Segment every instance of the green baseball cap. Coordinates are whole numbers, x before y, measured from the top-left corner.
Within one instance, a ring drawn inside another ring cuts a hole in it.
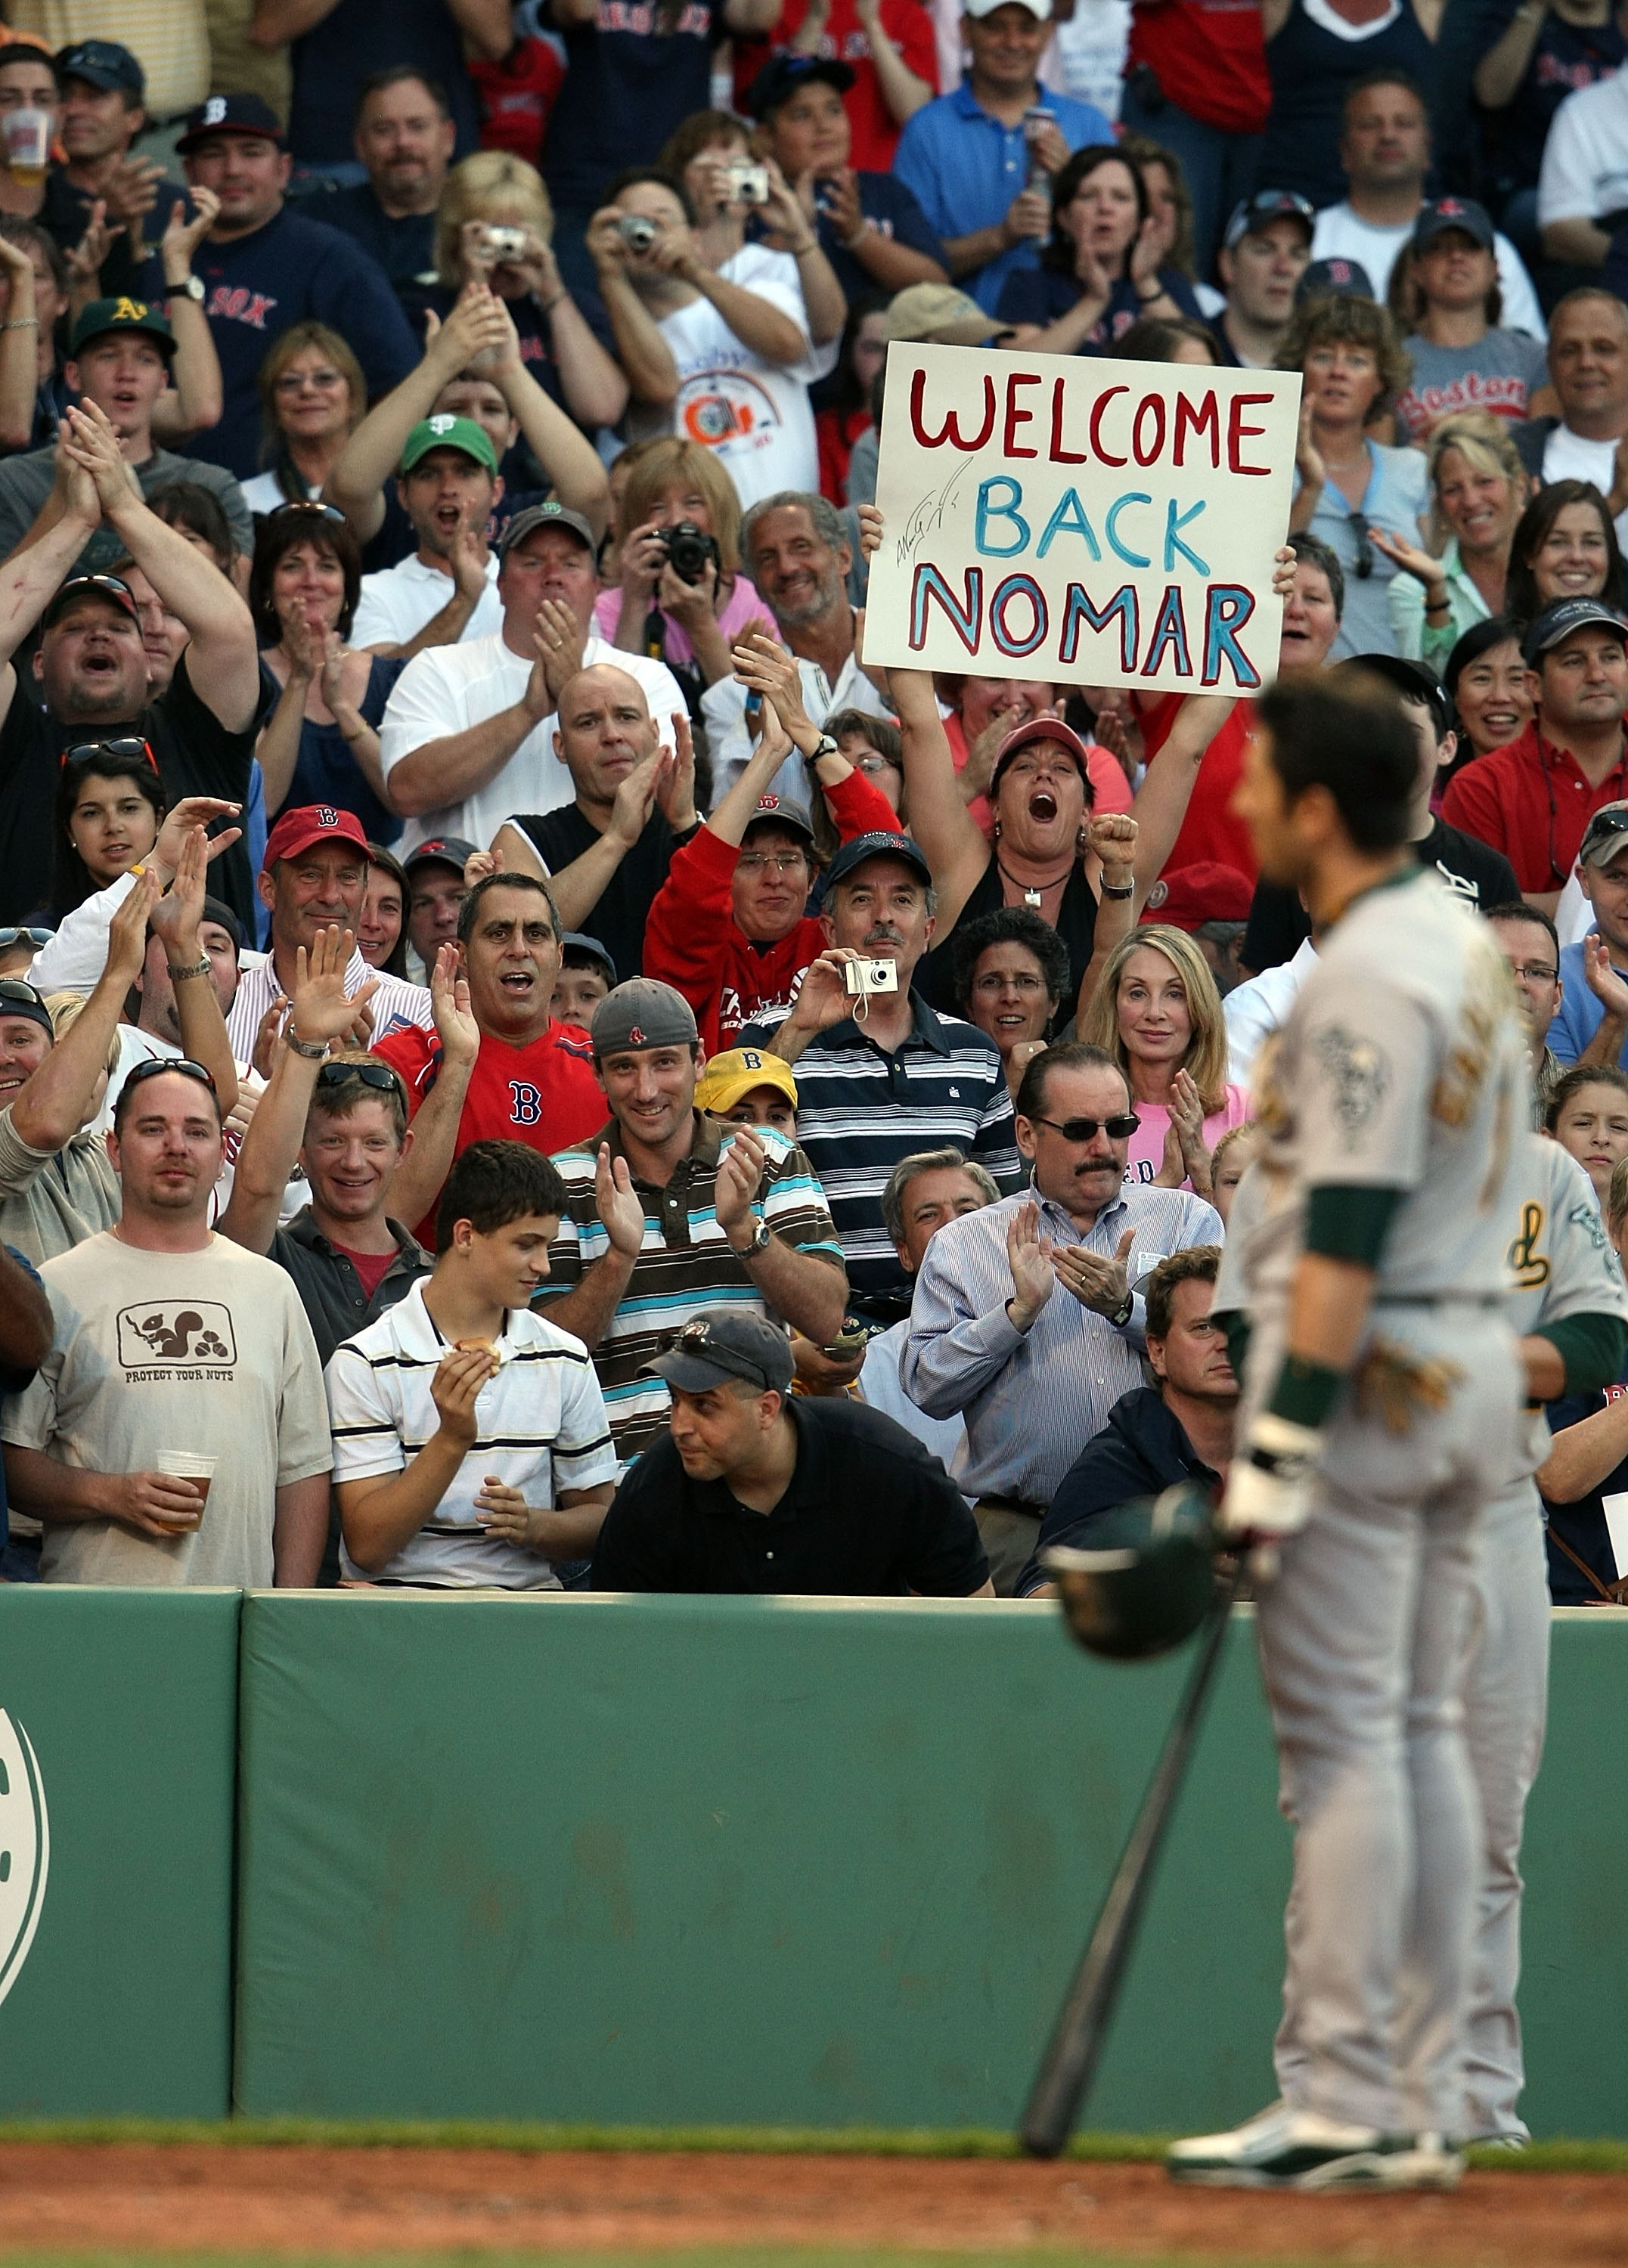
[[[172,328],[165,313],[144,301],[126,296],[100,298],[86,306],[73,326],[70,348],[70,357],[76,357],[92,339],[112,332],[136,330],[151,335],[167,357],[173,358],[176,348]]]
[[[404,444],[401,461],[401,473],[409,474],[428,453],[440,446],[458,449],[496,475],[499,461],[490,438],[481,425],[470,419],[440,412],[416,424],[409,432]]]

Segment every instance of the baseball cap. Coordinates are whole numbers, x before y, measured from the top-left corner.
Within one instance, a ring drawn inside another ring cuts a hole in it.
[[[924,283],[911,285],[895,295],[883,315],[883,334],[887,340],[921,342],[930,338],[938,343],[983,344],[1003,327],[968,295],[948,284]]]
[[[494,445],[483,428],[471,419],[439,412],[413,426],[403,445],[400,463],[401,474],[409,473],[431,450],[444,446],[459,450],[496,475],[498,462]]]
[[[107,297],[88,303],[73,325],[69,352],[73,357],[93,338],[117,331],[140,331],[151,336],[169,359],[175,354],[173,331],[165,313],[144,301],[128,297]]]
[[[1543,654],[1551,651],[1572,633],[1585,627],[1602,626],[1618,632],[1628,644],[1628,622],[1601,600],[1588,597],[1561,600],[1541,612],[1529,626],[1521,642],[1522,658],[1530,666]]]
[[[843,94],[854,85],[856,75],[851,66],[836,58],[783,52],[772,58],[755,77],[746,98],[748,114],[761,122],[807,84],[824,83]]]
[[[270,139],[281,146],[285,139],[284,127],[276,113],[262,96],[250,92],[213,94],[187,114],[184,131],[175,144],[178,152],[184,154],[212,133],[232,133]]]
[[[58,50],[54,62],[60,79],[74,77],[103,91],[120,89],[133,94],[139,102],[145,92],[144,74],[138,59],[128,48],[112,40],[92,38],[77,41]]]
[[[771,792],[761,796],[743,833],[743,841],[759,823],[770,822],[791,828],[807,836],[811,845],[814,839],[813,822],[807,808],[792,799]]]
[[[1411,239],[1412,250],[1420,252],[1441,235],[1455,229],[1468,234],[1485,251],[1495,249],[1495,234],[1490,217],[1480,202],[1449,196],[1425,203],[1417,218]]]
[[[1303,222],[1309,237],[1315,226],[1315,213],[1310,202],[1296,193],[1284,189],[1262,188],[1236,204],[1227,222],[1223,240],[1224,248],[1232,249],[1245,235],[1262,231],[1276,220],[1285,217]]]
[[[1044,740],[1060,743],[1073,759],[1085,779],[1089,783],[1089,751],[1087,744],[1074,729],[1058,718],[1042,715],[1028,719],[1013,729],[1003,740],[996,755],[988,792],[992,799],[1006,768],[1021,747]]]
[[[1383,679],[1405,699],[1423,704],[1429,711],[1438,740],[1449,729],[1452,719],[1447,696],[1433,671],[1421,660],[1386,652],[1368,652],[1355,657],[1336,667],[1359,670]]]
[[[438,836],[426,839],[416,845],[402,860],[403,872],[410,875],[417,865],[428,863],[442,863],[456,868],[460,876],[468,858],[475,855],[476,846],[460,838]]]
[[[1004,0],[962,0],[962,12],[979,19],[993,12],[996,8],[1004,4]],[[1040,21],[1049,21],[1051,15],[1051,0],[1020,0]]]
[[[1247,922],[1254,890],[1249,877],[1234,867],[1217,861],[1204,859],[1167,873],[1153,884],[1140,920],[1168,925],[1190,932],[1207,922]]]
[[[585,958],[594,961],[603,969],[610,986],[614,987],[617,979],[613,956],[598,939],[583,932],[564,932],[560,939],[563,965],[571,966],[573,954],[578,965]]]
[[[740,1380],[766,1390],[788,1391],[793,1373],[792,1351],[784,1332],[760,1317],[717,1307],[706,1311],[681,1327],[664,1354],[641,1368],[639,1375],[659,1375],[679,1391],[697,1394]]]
[[[34,986],[19,977],[0,977],[0,1018],[22,1018],[36,1022],[54,1042],[55,1035],[55,1027],[43,997]]]
[[[75,576],[63,582],[45,609],[40,624],[42,630],[51,626],[75,600],[87,594],[99,596],[121,608],[134,621],[139,621],[138,611],[131,591],[121,577],[100,573]]]
[[[696,1107],[704,1111],[726,1111],[758,1087],[769,1086],[782,1094],[795,1109],[799,1094],[791,1067],[784,1059],[771,1053],[752,1048],[735,1048],[710,1057],[695,1093]]]
[[[932,868],[923,850],[910,836],[902,833],[879,829],[863,833],[841,844],[826,871],[827,891],[870,858],[879,856],[893,857],[916,868],[929,888],[932,883]]]
[[[696,1044],[699,1036],[695,1015],[688,1002],[675,989],[656,979],[637,976],[616,986],[597,1005],[589,1032],[594,1057],[629,1049],[642,1050]]]
[[[1359,263],[1342,256],[1308,262],[1296,285],[1294,304],[1298,306],[1313,298],[1348,296],[1373,298],[1375,295],[1367,270]]]
[[[1604,867],[1628,845],[1628,801],[1618,799],[1600,806],[1591,816],[1580,842],[1578,863]]]
[[[212,923],[226,931],[232,939],[235,950],[241,954],[246,940],[243,924],[232,909],[214,896],[205,896],[200,918],[205,922]]]
[[[500,563],[515,545],[540,527],[564,526],[578,537],[593,556],[597,556],[598,545],[592,526],[582,514],[551,501],[527,507],[512,517],[502,531],[497,549]]]
[[[269,872],[277,862],[294,857],[320,843],[330,841],[348,842],[366,854],[369,841],[359,820],[349,811],[328,805],[313,805],[284,811],[269,834],[262,858],[262,872]]]

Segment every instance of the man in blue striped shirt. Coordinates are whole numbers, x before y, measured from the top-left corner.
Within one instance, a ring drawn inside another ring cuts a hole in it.
[[[1071,1042],[1035,1057],[1018,1093],[1016,1140],[1034,1171],[1029,1189],[944,1226],[926,1248],[900,1370],[905,1390],[931,1416],[964,1415],[967,1438],[953,1461],[952,1477],[972,1498],[998,1595],[1010,1595],[1035,1544],[1040,1521],[1072,1462],[1123,1396],[1141,1386],[1146,1308],[1137,1285],[1172,1251],[1223,1241],[1222,1220],[1212,1205],[1188,1190],[1123,1182],[1128,1142],[1137,1125],[1123,1071],[1102,1050]]]
[[[910,1285],[883,1220],[880,1198],[895,1165],[914,1152],[952,1145],[984,1166],[1003,1194],[1018,1187],[1023,1174],[1013,1132],[1013,1107],[997,1049],[970,1022],[937,1013],[910,984],[936,927],[931,871],[924,852],[908,836],[868,832],[842,845],[827,870],[823,921],[833,948],[811,963],[792,1010],[759,1018],[740,1035],[743,1047],[765,1049],[796,1065],[799,1141],[825,1191],[842,1244],[854,1307],[880,1321],[892,1322],[910,1312]],[[879,962],[891,966],[895,985],[851,995],[849,971]]]

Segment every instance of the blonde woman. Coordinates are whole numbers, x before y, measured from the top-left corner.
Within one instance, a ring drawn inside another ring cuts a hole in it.
[[[367,385],[359,363],[347,342],[323,323],[309,319],[298,321],[277,337],[262,363],[256,379],[263,419],[262,460],[269,468],[244,484],[243,494],[251,512],[267,515],[283,503],[317,500],[350,436],[366,413]]]
[[[1203,954],[1185,932],[1160,924],[1143,924],[1120,941],[1109,954],[1078,1036],[1111,1056],[1124,1072],[1139,1125],[1128,1147],[1127,1182],[1190,1188],[1206,1197],[1212,1193],[1212,1153],[1219,1138],[1250,1116],[1248,1092],[1227,1081],[1227,1042],[1220,998]]]
[[[1399,654],[1424,660],[1440,674],[1460,637],[1476,624],[1504,613],[1512,541],[1526,502],[1529,482],[1506,421],[1484,411],[1464,411],[1441,419],[1433,429],[1425,456],[1432,504],[1428,550],[1404,534],[1373,528],[1372,541],[1400,571],[1387,587],[1387,605]]]
[[[505,302],[518,333],[522,363],[537,383],[586,428],[617,423],[629,399],[626,379],[594,335],[562,279],[551,247],[555,216],[547,189],[536,168],[505,151],[481,151],[458,163],[447,174],[436,217],[434,285],[403,291],[404,304],[444,320],[468,283],[486,284]]]
[[[594,608],[596,633],[625,652],[651,654],[659,639],[660,658],[673,669],[697,677],[704,688],[732,675],[731,646],[742,641],[754,622],[773,636],[770,610],[749,579],[740,572],[740,507],[733,482],[711,449],[691,441],[670,436],[646,444],[622,492],[617,512],[619,585],[603,592]],[[674,529],[694,531],[682,539],[676,565],[668,549]]]

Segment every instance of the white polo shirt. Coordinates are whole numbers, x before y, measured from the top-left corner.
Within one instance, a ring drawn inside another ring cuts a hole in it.
[[[520,1547],[489,1536],[475,1501],[489,1475],[523,1491],[529,1505],[555,1506],[559,1491],[589,1488],[615,1480],[617,1466],[598,1380],[583,1342],[528,1311],[512,1311],[496,1346],[500,1367],[476,1396],[477,1440],[430,1520],[371,1580],[438,1587],[560,1588],[552,1565]],[[422,1281],[374,1322],[337,1347],[326,1373],[337,1484],[401,1471],[438,1429],[431,1383],[449,1347],[426,1308]],[[365,1578],[341,1546],[344,1572]]]
[[[1560,219],[1580,217],[1593,220],[1628,207],[1628,65],[1604,79],[1565,97],[1551,121],[1543,151],[1539,180],[1537,218],[1540,228]]]
[[[424,563],[415,553],[391,568],[364,576],[350,640],[355,648],[409,642],[440,612],[453,596],[454,585],[450,572]],[[504,609],[496,587],[499,563],[490,552],[486,562],[486,586],[461,634],[460,644],[483,638],[500,629]]]

